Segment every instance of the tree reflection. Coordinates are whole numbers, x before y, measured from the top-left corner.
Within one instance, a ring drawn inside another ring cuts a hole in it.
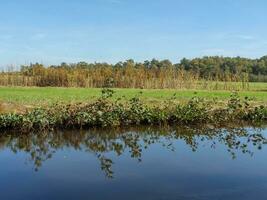
[[[179,146],[172,144],[177,141],[184,141],[188,147],[195,151],[201,146],[209,146],[214,149],[218,143],[224,145],[234,160],[239,152],[246,153],[252,156],[255,149],[261,149],[264,144],[267,144],[267,140],[262,134],[260,129],[249,130],[244,128],[222,128],[192,127],[181,127],[177,128],[167,127],[162,128],[156,127],[140,127],[142,128],[103,130],[91,130],[86,132],[82,131],[59,132],[31,133],[25,135],[15,134],[3,134],[0,138],[0,148],[4,149],[8,148],[14,152],[25,152],[29,155],[29,159],[34,165],[34,169],[37,170],[42,166],[42,163],[51,158],[54,153],[63,148],[72,148],[78,151],[85,151],[94,154],[100,162],[101,168],[107,177],[112,178],[113,174],[112,168],[113,162],[106,154],[112,152],[119,156],[129,151],[132,158],[137,159],[140,163],[142,160],[142,151],[146,150],[151,144],[161,144],[162,148],[166,148],[173,152]]]

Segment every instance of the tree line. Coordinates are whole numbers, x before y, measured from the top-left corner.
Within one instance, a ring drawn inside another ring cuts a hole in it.
[[[186,70],[192,70],[200,73],[200,76],[204,78],[211,76],[214,78],[220,73],[233,74],[247,73],[249,76],[249,81],[254,82],[267,82],[267,56],[264,56],[258,59],[253,59],[238,57],[222,57],[216,56],[210,57],[195,58],[190,60],[185,58],[181,60],[181,62],[176,65],[178,68],[182,68]]]
[[[173,63],[168,60],[158,60],[154,59],[150,61],[136,62],[132,59],[114,64],[104,63],[89,63],[85,62],[73,63],[62,63],[58,65],[45,66],[38,63],[21,66],[20,70],[16,71],[10,70],[0,73],[0,85],[7,86],[38,86],[42,87],[46,86],[69,87],[107,87],[130,88],[189,88],[212,89],[235,89],[231,83],[239,82],[242,88],[247,87],[248,82],[267,82],[267,55],[258,59],[252,59],[237,57],[224,57],[214,56],[212,57],[206,57],[190,59],[183,58],[179,63]]]

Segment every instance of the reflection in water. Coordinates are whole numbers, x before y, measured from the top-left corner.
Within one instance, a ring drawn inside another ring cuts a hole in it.
[[[99,159],[101,168],[107,177],[112,178],[113,176],[112,165],[114,161],[105,155],[111,152],[115,152],[117,156],[122,155],[125,151],[130,152],[131,157],[137,159],[140,163],[142,160],[142,152],[152,144],[156,143],[160,144],[165,148],[175,152],[175,147],[174,142],[180,140],[184,141],[193,151],[197,151],[198,147],[203,145],[215,148],[218,142],[224,145],[233,159],[236,158],[236,153],[239,152],[246,153],[252,156],[253,154],[251,144],[260,150],[263,145],[267,143],[267,141],[261,133],[261,129],[253,129],[253,131],[243,128],[226,128],[222,129],[208,128],[191,128],[187,127],[171,128],[160,128],[149,128],[141,128],[129,130],[91,130],[86,132],[80,131],[45,133],[21,135],[17,134],[5,134],[0,137],[0,147],[3,149],[8,148],[14,152],[25,152],[29,155],[30,161],[34,163],[34,167],[36,171],[42,166],[42,163],[51,158],[54,153],[63,148],[72,148],[78,151],[84,151],[92,153]]]

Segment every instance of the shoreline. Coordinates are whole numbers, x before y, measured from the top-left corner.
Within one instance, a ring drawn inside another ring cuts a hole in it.
[[[144,103],[137,97],[129,99],[123,99],[111,100],[114,91],[109,89],[104,89],[100,98],[95,101],[88,103],[62,104],[55,104],[49,107],[43,107],[33,108],[23,113],[6,113],[0,114],[0,130],[4,131],[9,130],[13,130],[23,132],[62,129],[86,129],[94,127],[119,127],[141,125],[203,125],[207,124],[216,125],[236,122],[253,123],[262,123],[267,122],[267,108],[264,104],[255,106],[250,104],[250,99],[246,97],[240,98],[237,93],[233,93],[224,106],[218,106],[218,102],[214,101],[212,102],[196,97],[193,98],[186,103],[177,103],[171,100],[165,101],[158,105],[149,106]]]

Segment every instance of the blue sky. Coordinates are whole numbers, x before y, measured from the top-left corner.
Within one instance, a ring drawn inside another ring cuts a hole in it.
[[[267,0],[261,0],[129,0],[22,0],[0,0],[0,66],[27,64],[31,62],[40,62],[46,64],[55,64],[63,62],[72,62],[85,61],[89,62],[104,61],[112,63],[131,58],[140,61],[154,58],[161,59],[169,59],[174,62],[178,62],[183,57],[189,58],[210,55],[260,57],[267,54]]]

